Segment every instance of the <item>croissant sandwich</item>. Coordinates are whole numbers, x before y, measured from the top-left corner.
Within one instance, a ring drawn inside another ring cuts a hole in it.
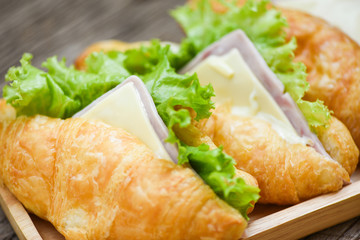
[[[196,8],[186,6],[175,10],[173,14],[187,34],[187,45],[193,40],[193,47],[199,51],[196,57],[180,70],[180,72],[196,72],[202,84],[211,83],[215,88],[217,108],[209,119],[203,120],[197,125],[218,145],[223,145],[226,152],[235,158],[238,168],[248,171],[258,180],[261,191],[261,203],[292,204],[323,193],[339,190],[355,170],[358,162],[359,152],[347,128],[333,116],[324,104],[315,98],[315,102],[304,100],[303,97],[309,87],[306,78],[305,68],[303,64],[294,62],[293,51],[296,47],[295,38],[285,42],[285,32],[286,21],[278,10],[265,1],[243,1],[239,8],[235,3],[217,2],[221,5],[215,6],[208,1],[200,1]],[[216,13],[216,7],[224,6],[221,13]]]
[[[3,92],[7,103],[1,100],[0,137],[1,181],[23,204],[29,211],[52,223],[58,231],[68,239],[239,239],[247,224],[248,216],[259,196],[256,180],[250,175],[235,168],[235,161],[200,131],[191,131],[191,120],[209,118],[213,104],[210,99],[214,94],[211,86],[201,86],[196,75],[179,75],[170,65],[168,57],[169,46],[163,46],[158,42],[153,42],[152,55],[144,47],[125,53],[120,52],[98,53],[91,54],[86,60],[86,72],[65,65],[65,60],[58,61],[56,57],[49,58],[43,65],[47,72],[31,65],[31,54],[24,54],[20,66],[10,68],[5,78],[10,84],[4,87]],[[187,129],[203,142],[184,143],[174,129]]]
[[[171,64],[181,73],[196,73],[202,85],[210,83],[214,87],[216,108],[212,112],[211,117],[198,121],[193,119],[191,129],[175,129],[182,142],[195,143],[207,142],[209,137],[218,146],[223,146],[226,153],[235,158],[237,168],[251,173],[258,180],[261,191],[260,203],[293,204],[324,193],[337,191],[350,182],[350,175],[355,171],[358,161],[359,152],[348,130],[343,123],[334,117],[321,101],[310,102],[302,99],[308,88],[304,64],[294,62],[293,51],[296,47],[295,39],[286,43],[284,33],[286,21],[278,10],[269,6],[267,1],[248,1],[239,8],[232,3],[216,2],[200,1],[196,7],[182,6],[171,13],[188,35],[175,50],[173,47],[168,56]],[[87,69],[85,57],[94,51],[104,51],[111,55],[111,50],[122,51],[133,48],[144,43],[127,44],[115,41],[108,41],[95,44],[86,49],[76,62],[78,69]],[[151,43],[145,44],[149,55],[153,55]],[[199,132],[197,137],[188,138],[190,132]],[[134,54],[135,50],[129,50],[127,54]]]
[[[1,139],[1,180],[29,211],[50,222],[68,239],[197,239],[202,238],[225,239],[238,239],[246,226],[246,221],[239,212],[218,198],[212,190],[190,169],[179,166],[168,160],[157,158],[151,150],[135,137],[121,129],[112,127],[99,121],[90,121],[79,118],[71,118],[64,120],[37,115],[33,117],[22,117],[3,119],[0,125]],[[1,113],[14,110],[1,101]]]

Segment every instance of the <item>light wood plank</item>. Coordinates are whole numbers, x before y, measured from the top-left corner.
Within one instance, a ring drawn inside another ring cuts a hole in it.
[[[251,222],[245,232],[245,239],[253,240],[258,239],[264,240],[277,239],[297,239],[326,228],[342,222],[349,219],[360,215],[360,181],[357,181],[345,187],[341,191],[317,197],[299,204],[292,206],[255,220]],[[356,175],[360,175],[358,170]]]
[[[29,215],[23,206],[13,195],[6,187],[2,186],[0,188],[0,204],[10,223],[13,228],[17,234],[20,240],[42,240],[42,239],[34,225]]]

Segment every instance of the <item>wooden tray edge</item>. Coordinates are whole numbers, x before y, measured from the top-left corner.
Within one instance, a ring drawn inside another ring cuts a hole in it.
[[[294,239],[303,237],[360,215],[360,180],[345,187],[338,192],[320,196],[298,204],[258,219],[250,223],[248,227],[245,231],[243,239],[250,240],[254,240],[259,239],[263,240],[280,239]]]
[[[43,240],[36,228],[33,222],[28,213],[23,206],[9,190],[4,186],[0,186],[0,204],[4,212],[15,232],[20,240]]]

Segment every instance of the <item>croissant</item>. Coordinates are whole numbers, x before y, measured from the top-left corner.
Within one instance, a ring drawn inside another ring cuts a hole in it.
[[[345,183],[350,181],[349,175],[355,170],[358,160],[359,152],[349,132],[343,124],[333,117],[328,128],[319,130],[320,140],[326,143],[324,146],[334,160],[329,159],[320,154],[313,148],[298,144],[292,144],[283,139],[272,127],[269,123],[263,120],[251,117],[241,117],[231,113],[229,106],[219,106],[208,120],[204,120],[196,125],[213,140],[216,145],[222,145],[227,153],[235,158],[238,168],[249,173],[257,179],[261,190],[259,203],[271,203],[283,205],[294,204],[318,195],[339,190]]]
[[[298,47],[295,52],[295,60],[303,62],[306,66],[308,75],[307,79],[310,85],[310,88],[305,97],[310,100],[320,99],[335,113],[333,114],[346,125],[350,131],[358,147],[360,147],[360,102],[359,98],[360,90],[360,46],[340,30],[321,19],[296,10],[281,9],[289,24],[287,32],[289,38],[296,37]]]
[[[123,130],[111,127],[101,122],[72,118],[65,120],[48,118],[44,116],[22,117],[15,118],[15,111],[0,100],[0,179],[27,209],[42,218],[51,222],[66,239],[239,239],[247,224],[245,219],[234,209],[218,198],[212,190],[190,169],[179,166],[167,160],[159,159],[139,140]]]

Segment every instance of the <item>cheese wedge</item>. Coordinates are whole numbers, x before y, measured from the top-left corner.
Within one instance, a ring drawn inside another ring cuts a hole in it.
[[[260,118],[269,122],[279,135],[289,142],[306,144],[306,139],[299,137],[288,119],[273,98],[253,73],[238,50],[234,48],[227,53],[221,56],[212,55],[207,58],[190,71],[190,73],[196,72],[202,85],[210,83],[214,88],[216,95],[214,99],[215,103],[220,104],[231,101],[232,105],[232,113],[241,116],[250,116]]]
[[[121,128],[136,136],[144,143],[160,158],[172,160],[177,163],[177,152],[175,146],[165,142],[167,135],[167,129],[157,112],[151,97],[140,79],[134,76],[132,76],[125,81],[120,85],[102,96],[80,112],[74,116],[89,119],[100,120],[114,127]],[[170,148],[172,155],[171,157],[166,148]],[[150,96],[144,96],[144,94],[148,94]]]

